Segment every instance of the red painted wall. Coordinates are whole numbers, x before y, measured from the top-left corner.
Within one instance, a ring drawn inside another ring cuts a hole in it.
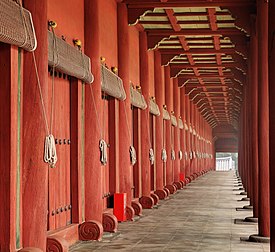
[[[152,51],[148,51],[148,59],[149,75],[149,95],[151,96],[155,96],[155,92],[154,88],[155,84],[154,79],[154,52]]]
[[[136,26],[130,26],[129,29],[129,44],[130,42],[129,48],[131,55],[129,58],[130,65],[129,76],[131,82],[135,85],[140,85],[140,81],[139,56],[139,32]]]
[[[48,20],[52,20],[57,22],[56,34],[59,36],[64,35],[66,38],[67,43],[73,45],[72,40],[76,38],[80,39],[84,47],[84,0],[77,1],[69,0],[61,0],[57,1],[53,0],[47,0],[48,8]]]
[[[100,54],[106,58],[106,64],[110,67],[119,65],[117,60],[118,56],[117,37],[117,1],[113,0],[109,0],[107,1],[100,1],[99,25],[100,33]]]

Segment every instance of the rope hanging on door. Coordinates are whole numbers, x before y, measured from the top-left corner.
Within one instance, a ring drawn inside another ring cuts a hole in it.
[[[180,130],[183,130],[184,128],[183,122],[181,118],[181,116],[179,116],[178,122],[178,126]],[[183,158],[183,153],[181,149],[179,151],[179,160],[182,160]],[[180,135],[181,134],[183,133],[184,135],[184,131],[180,131]]]
[[[54,168],[57,162],[57,156],[55,143],[55,139],[52,133],[50,133],[46,136],[45,140],[44,149],[44,162],[48,163],[51,168]],[[53,65],[52,68],[52,81],[51,108],[50,127],[49,132],[53,132],[52,131],[53,125],[54,103],[54,93],[55,89],[54,87],[55,69],[55,65]],[[57,63],[58,61],[58,53],[55,34],[54,29],[57,25],[54,21],[49,21],[49,27],[51,28],[53,35],[53,59],[57,58]]]
[[[145,110],[146,115],[147,123],[146,122],[148,133],[150,147],[149,150],[149,156],[150,164],[153,165],[155,160],[154,151],[152,147],[153,147],[153,145],[151,141],[151,137],[149,125],[150,124],[149,117],[150,110],[149,109],[148,114]],[[155,99],[155,97],[153,97],[150,99],[154,101]],[[150,100],[149,101],[150,103]]]
[[[183,154],[181,150],[179,150],[179,160],[182,160],[183,156]]]
[[[161,156],[162,161],[165,162],[167,161],[167,154],[166,149],[162,149]]]
[[[188,160],[187,144],[186,142],[187,142],[188,127],[187,122],[186,124],[186,120],[185,119],[184,128],[185,131],[184,136],[184,151],[185,149],[184,154],[185,160]]]
[[[53,135],[51,134],[50,134],[45,138],[44,151],[44,162],[48,163],[51,168],[54,168],[57,162],[57,157],[55,145],[55,139]]]
[[[89,85],[89,87],[92,99],[93,106],[96,114],[96,120],[98,128],[100,132],[99,148],[100,152],[100,161],[102,165],[106,165],[108,160],[107,155],[107,144],[105,140],[103,138],[102,127],[100,126],[100,122],[97,108],[96,107],[94,95],[91,85]],[[103,128],[104,130],[104,127]]]
[[[126,109],[125,100],[122,100],[126,121],[128,136],[130,140],[130,145],[129,149],[130,159],[131,165],[134,166],[136,164],[137,160],[136,151],[133,145],[133,139],[130,129],[128,117]]]
[[[131,164],[134,165],[137,161],[136,155],[136,151],[134,147],[131,145],[130,148],[130,152]]]
[[[171,160],[175,160],[176,158],[174,149],[172,149],[171,152]]]
[[[172,161],[176,160],[176,156],[174,148],[174,137],[175,133],[173,130],[171,133],[171,159]],[[176,117],[174,115],[174,111],[171,111],[171,115],[170,118],[171,122],[171,126],[176,126]],[[172,131],[172,128],[171,129]]]
[[[101,151],[100,160],[103,165],[105,165],[107,164],[107,142],[106,144],[105,140],[101,139],[99,143],[100,153]]]
[[[161,152],[161,158],[164,163],[167,162],[167,157],[166,144],[166,140],[164,138],[164,132],[166,129],[165,125],[165,121],[164,114],[163,115],[163,121],[162,119],[163,127],[163,148]],[[162,110],[163,112],[165,107],[165,109],[167,108],[166,105],[163,105],[163,110]]]
[[[33,60],[34,64],[38,87],[40,98],[42,108],[42,112],[44,120],[45,127],[47,134],[45,138],[44,147],[44,162],[48,163],[51,168],[55,167],[57,161],[57,157],[55,145],[55,141],[54,137],[51,133],[51,128],[49,128],[48,121],[47,119],[45,106],[40,79],[35,55],[34,51],[32,51]],[[26,26],[26,19],[21,1],[18,1],[19,4],[21,9],[22,17],[22,23],[23,21],[25,28]],[[24,31],[27,32],[27,30]]]
[[[155,158],[154,155],[154,151],[151,147],[149,150],[149,154],[150,164],[153,165],[154,163]]]

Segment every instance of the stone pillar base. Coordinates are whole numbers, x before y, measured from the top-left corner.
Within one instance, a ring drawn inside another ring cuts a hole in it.
[[[101,223],[100,222],[91,220],[92,221],[87,221],[79,225],[79,239],[84,241],[95,240],[99,240],[99,242],[102,238],[103,232],[103,227]]]
[[[166,191],[164,190],[156,190],[154,193],[158,196],[160,200],[163,200],[168,196]]]
[[[240,200],[241,201],[250,201],[250,198],[246,197],[245,197]]]
[[[190,177],[191,181],[195,180],[195,177],[193,173],[191,176],[190,174]]]
[[[254,223],[258,223],[258,218],[254,217],[246,217],[244,220],[244,221]]]
[[[185,187],[185,182],[183,181],[179,181],[181,184],[183,189],[184,185]]]
[[[118,225],[118,221],[115,215],[111,213],[105,212],[107,213],[103,213],[103,229],[105,232],[109,232],[113,233],[117,232]]]
[[[135,212],[133,207],[131,206],[126,206],[126,219],[129,221],[133,221],[134,220]]]
[[[186,185],[187,184],[191,182],[191,178],[189,177],[188,176],[185,180]]]
[[[131,206],[132,204],[133,210],[134,208],[135,215],[140,216],[142,215],[142,205],[137,201],[132,201]]]
[[[170,194],[174,194],[177,190],[176,186],[172,185],[166,185],[165,188],[167,188],[169,190]]]
[[[243,206],[243,209],[247,209],[252,210],[253,208],[253,206],[251,205],[247,205]]]
[[[238,195],[247,195],[247,192],[242,192]]]
[[[69,250],[69,245],[67,241],[61,237],[57,236],[51,236],[47,238],[47,243],[46,248],[47,246],[47,251],[56,252],[68,252]]]
[[[147,209],[152,209],[154,205],[154,201],[152,197],[150,196],[142,196],[139,200],[139,201],[142,206],[142,208]]]
[[[249,240],[250,242],[265,243],[270,243],[270,237],[264,237],[257,234],[253,235],[251,235],[249,236]]]
[[[159,198],[157,194],[153,193],[152,192],[150,196],[153,198],[154,202],[154,205],[157,205],[159,201]]]
[[[165,193],[166,191],[167,197],[169,197],[170,193],[170,191],[166,188],[164,188]]]
[[[180,182],[174,182],[173,185],[175,185],[177,189],[178,190],[182,189],[183,186],[182,185]]]

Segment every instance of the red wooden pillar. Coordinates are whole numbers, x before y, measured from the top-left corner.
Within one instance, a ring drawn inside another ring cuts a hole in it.
[[[247,200],[250,199],[250,206],[252,209],[253,201],[253,195],[252,174],[252,164],[253,166],[252,159],[252,137],[251,139],[252,133],[252,119],[251,115],[252,109],[251,105],[253,102],[251,95],[252,93],[252,83],[253,79],[252,74],[252,65],[253,63],[250,58],[248,69],[247,85],[245,85],[244,92],[245,97],[244,98],[245,115],[244,126],[244,131],[243,131],[245,139],[245,167],[246,173],[244,179],[245,184],[245,188],[247,192],[247,198],[243,198],[243,200]],[[252,51],[253,49],[250,43],[250,55],[254,54],[253,53]],[[245,219],[250,221],[250,218],[246,218]]]
[[[183,154],[183,157],[180,164],[180,171],[183,175],[183,182],[185,182],[186,171],[186,164],[187,162],[185,152],[187,151],[186,146],[186,135],[187,131],[185,129],[185,124],[184,127],[181,131],[180,134],[180,147]],[[179,91],[180,93],[180,113],[182,118],[183,124],[184,122],[186,117],[186,113],[185,100],[186,99],[185,94],[185,87],[181,87]]]
[[[191,149],[191,145],[190,140],[191,142],[190,125],[190,102],[189,97],[186,96],[185,99],[186,114],[185,121],[186,119],[186,124],[188,127],[188,129],[186,131],[186,149],[187,153],[186,168],[186,183],[191,182],[191,177],[190,179],[191,171],[191,161],[190,157]]]
[[[244,176],[245,188],[248,194],[248,196],[250,196],[250,192],[249,183],[250,176],[249,155],[249,119],[250,115],[249,110],[249,94],[248,85],[246,85],[245,88],[245,97],[244,101],[245,107],[245,126],[244,130],[245,146],[245,174]]]
[[[252,177],[253,175],[252,148],[252,142],[253,140],[251,136],[252,136],[252,108],[251,104],[253,104],[252,95],[251,97],[252,92],[252,88],[248,88],[247,96],[248,106],[247,105],[248,118],[247,123],[248,121],[247,134],[247,150],[248,154],[247,159],[248,157],[247,164],[247,174],[248,178],[247,185],[247,196],[250,200],[250,205],[253,206],[254,204],[253,185]],[[247,83],[249,83],[248,87],[252,87],[252,67],[250,63],[249,68],[249,76]]]
[[[243,140],[243,119],[244,115],[243,111],[243,107],[242,105],[240,116],[240,122],[239,139],[239,148],[238,165],[239,175],[242,179],[243,175],[242,177],[243,169],[243,157],[244,153]]]
[[[250,111],[251,105],[250,107],[251,102],[250,97],[251,89],[249,88],[247,88],[247,119],[246,136],[246,140],[247,158],[247,197],[250,198],[250,205],[254,204],[253,203],[252,193],[251,186],[252,175],[251,166],[251,109]],[[250,78],[248,78],[246,83],[250,83]],[[247,84],[246,86],[248,86]]]
[[[156,173],[156,189],[155,193],[159,196],[160,199],[164,199],[166,196],[166,192],[162,189],[164,188],[163,177],[164,176],[163,172],[163,168],[164,164],[162,159],[161,158],[161,154],[163,147],[163,111],[164,110],[160,109],[160,116],[156,117],[156,147],[155,151]],[[159,51],[155,51],[154,58],[154,59],[155,93],[156,101],[159,106],[161,109],[164,103],[165,95],[164,93],[165,91],[163,75],[163,70],[161,64],[161,55]]]
[[[244,89],[244,105],[243,124],[243,152],[244,150],[243,157],[243,168],[242,179],[245,190],[247,191],[247,183],[248,175],[247,168],[248,170],[247,159],[248,161],[247,155],[248,151],[247,150],[247,129],[248,125],[247,120],[248,120],[248,116],[247,105],[248,107],[247,98],[247,86],[245,86]]]
[[[47,184],[48,166],[43,162],[44,140],[47,133],[45,129],[44,118],[43,118],[37,83],[32,55],[31,53],[24,53],[23,92],[24,97],[23,102],[23,144],[24,148],[22,148],[23,152],[22,169],[22,218],[22,243],[23,247],[36,247],[46,251],[47,213]],[[38,46],[35,52],[39,75],[41,83],[45,106],[47,111],[48,75],[48,51],[47,28],[47,1],[43,0],[38,2],[34,2],[30,0],[25,0],[24,5],[32,14],[38,42]]]
[[[202,127],[203,129],[202,138],[202,144],[203,160],[203,165],[202,169],[204,174],[207,170],[207,160],[205,154],[207,152],[206,149],[206,145],[205,141],[206,137],[206,133],[208,125],[203,118],[202,116],[203,125],[202,123]]]
[[[269,119],[270,133],[269,138],[270,146],[269,151],[274,155],[270,155],[269,159],[270,165],[270,230],[270,250],[275,252],[275,182],[274,184],[275,178],[275,155],[272,153],[275,153],[275,133],[274,129],[275,121],[275,109],[274,105],[275,97],[275,88],[274,84],[275,80],[275,73],[274,69],[275,63],[275,54],[274,47],[275,49],[274,32],[275,28],[274,21],[275,9],[275,5],[274,1],[270,1],[269,4],[269,24],[268,22],[269,28],[269,48],[274,48],[269,51],[269,102],[270,100],[269,107]]]
[[[92,70],[95,78],[92,87],[94,97],[94,101],[96,109],[94,107],[89,85],[85,85],[85,164],[85,203],[85,222],[81,225],[79,230],[80,234],[80,239],[89,240],[101,239],[103,231],[102,222],[103,205],[102,200],[103,191],[102,182],[102,170],[103,168],[100,161],[99,142],[101,136],[99,126],[98,128],[96,117],[101,114],[101,81],[100,58],[100,30],[99,23],[100,19],[99,14],[100,4],[100,0],[85,0],[85,53],[91,58]]]
[[[198,142],[199,125],[198,120],[198,113],[197,108],[194,104],[194,106],[195,118],[194,116],[195,122],[194,120],[195,131],[196,131],[194,136],[195,146],[195,152],[196,156],[195,163],[196,163],[195,172],[196,176],[198,176],[199,168],[199,159],[197,154],[198,152],[199,147]]]
[[[21,147],[17,145],[18,134],[17,133],[20,126],[20,117],[18,125],[17,116],[20,116],[20,111],[17,110],[18,102],[18,88],[21,83],[17,83],[18,73],[17,62],[18,52],[16,48],[6,44],[0,43],[0,56],[1,81],[0,104],[0,154],[1,171],[0,178],[0,202],[2,202],[2,206],[0,209],[0,224],[1,228],[0,235],[0,248],[4,251],[16,251],[16,224],[15,220],[16,216],[16,204],[20,199],[19,194],[16,199],[14,197],[16,194],[16,183],[19,183],[20,188],[20,182],[16,178],[17,174],[20,170],[20,166],[17,166],[18,162],[17,151]]]
[[[193,133],[194,127],[194,108],[193,103],[194,102],[190,101],[190,126],[192,130],[192,132],[190,132],[190,150],[192,157],[192,159],[190,161],[190,175],[193,181],[194,178],[193,173],[194,175],[195,167],[195,158],[193,154],[194,150],[194,137]]]
[[[251,101],[252,99],[251,106],[251,116],[252,124],[251,122],[252,128],[251,132],[252,140],[252,177],[253,199],[253,217],[258,219],[258,172],[259,174],[258,165],[258,109],[258,82],[257,84],[258,76],[258,71],[257,73],[258,65],[258,51],[257,36],[255,26],[256,21],[253,17],[251,27],[251,42],[250,47],[251,47],[250,51],[251,65]]]
[[[171,132],[171,121],[165,121],[166,127],[166,149],[167,153],[166,170],[166,186],[170,192],[170,193],[174,193],[175,192],[173,184],[173,170],[172,172],[173,166],[173,162],[171,158],[172,149]],[[173,93],[173,85],[170,76],[170,67],[166,65],[165,70],[165,101],[167,108],[168,111],[172,111],[173,101],[173,97],[172,99]]]
[[[179,157],[180,145],[180,130],[178,124],[177,127],[174,128],[174,149],[176,158],[174,161],[174,182],[179,182],[180,168],[180,161]],[[180,91],[178,85],[178,80],[179,79],[175,78],[173,80],[173,87],[174,105],[174,114],[177,119],[177,121],[180,115]]]
[[[198,162],[198,172],[200,176],[201,174],[202,168],[202,164],[201,153],[202,152],[201,148],[202,150],[201,145],[201,134],[202,136],[201,128],[202,124],[201,115],[198,111],[198,150],[200,157],[199,155]]]
[[[258,126],[259,148],[259,215],[258,220],[259,232],[258,236],[251,235],[249,239],[268,238],[270,235],[270,215],[269,194],[270,196],[269,187],[269,103],[268,96],[269,98],[268,79],[268,10],[268,2],[263,0],[258,0],[257,16],[258,46],[258,100],[259,104],[258,111],[258,118],[259,122]],[[266,240],[268,239],[260,239],[260,241]]]
[[[119,111],[119,128],[120,132],[119,143],[119,150],[120,186],[120,193],[127,193],[127,206],[126,211],[127,219],[130,220],[134,217],[134,210],[131,206],[132,198],[132,192],[131,192],[133,185],[132,176],[132,172],[133,168],[130,162],[129,148],[131,144],[131,134],[130,130],[132,127],[132,117],[130,95],[129,65],[129,40],[128,17],[128,13],[126,4],[122,3],[118,3],[118,62],[119,76],[122,78],[124,87],[126,94],[126,100],[120,102]]]
[[[154,204],[153,198],[150,196],[151,192],[150,184],[151,182],[150,170],[149,149],[151,148],[150,144],[149,127],[149,107],[146,109],[141,111],[141,144],[142,148],[141,153],[142,161],[141,159],[142,173],[142,197],[140,198],[140,202],[143,208],[152,208]],[[147,45],[147,36],[146,32],[140,32],[140,40],[139,44],[140,48],[140,80],[143,93],[145,100],[149,102],[149,73]]]

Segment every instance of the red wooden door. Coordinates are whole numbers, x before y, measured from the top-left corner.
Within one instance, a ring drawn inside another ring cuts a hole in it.
[[[103,182],[102,180],[103,190],[103,209],[110,207],[109,206],[109,196],[110,192],[109,179],[109,172],[111,159],[110,158],[110,148],[107,148],[107,154],[108,160],[106,165],[102,167],[102,175]],[[109,99],[112,99],[108,96],[104,96],[106,97],[103,97],[103,111],[102,115],[103,119],[103,124],[102,131],[103,137],[109,147],[110,144],[109,133],[109,103],[110,103]]]
[[[154,136],[154,116],[151,114],[149,114],[149,134],[151,146],[151,147],[155,152],[154,139],[155,141]],[[154,191],[155,189],[155,161],[153,165],[152,163],[150,166],[151,184],[151,190]]]
[[[49,195],[48,204],[48,230],[54,230],[65,226],[71,224],[71,210],[73,206],[71,204],[71,181],[70,148],[71,144],[75,144],[70,142],[70,82],[61,78],[56,77],[54,87],[53,125],[52,132],[56,140],[56,148],[58,160],[55,168],[49,168],[48,185],[48,191]]]
[[[163,150],[164,148],[167,152],[166,145],[166,120],[163,120]],[[166,185],[166,178],[167,174],[166,169],[166,162],[163,162],[163,184]]]
[[[136,151],[138,151],[138,109],[133,107],[132,108],[132,134],[133,144]],[[138,197],[137,196],[138,178],[138,163],[136,163],[133,167],[133,175],[132,182],[133,180],[132,198]]]
[[[175,129],[173,125],[171,128],[171,149],[174,153],[176,156],[175,151],[175,144],[174,146],[175,138]],[[174,168],[175,164],[173,163],[175,163],[173,159],[172,162],[172,178],[174,182]],[[172,153],[169,153],[170,156],[172,156]]]

